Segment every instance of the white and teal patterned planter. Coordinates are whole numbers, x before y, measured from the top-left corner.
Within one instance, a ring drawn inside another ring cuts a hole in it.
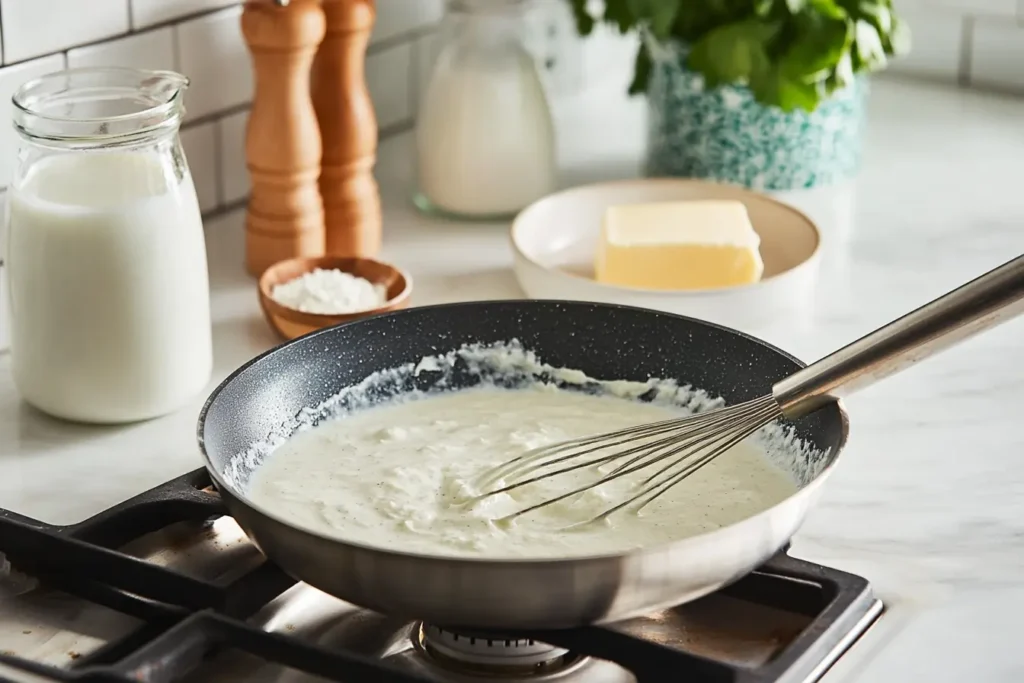
[[[810,114],[801,110],[790,113],[758,103],[746,87],[726,85],[706,91],[702,77],[685,66],[686,47],[675,45],[654,47],[655,57],[647,94],[649,105],[648,153],[646,169],[648,175],[702,178],[741,185],[759,190],[793,190],[832,185],[850,179],[857,171],[860,162],[867,80],[859,77],[850,87],[836,93]]]

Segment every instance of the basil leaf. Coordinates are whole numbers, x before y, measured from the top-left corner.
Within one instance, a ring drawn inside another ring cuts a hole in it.
[[[657,10],[652,14],[651,21],[651,29],[655,36],[662,39],[667,38],[670,34],[673,23],[674,24],[682,0],[663,0],[657,4]]]
[[[833,74],[833,78],[837,87],[845,87],[853,81],[855,73],[851,54],[847,51],[840,59],[836,66]]]
[[[885,42],[890,54],[898,56],[905,54],[911,50],[911,33],[909,28],[904,22],[893,14],[891,29]]]
[[[646,91],[652,67],[652,63],[650,55],[644,45],[641,43],[636,54],[634,65],[634,76],[629,86],[628,93],[631,95],[642,94]]]
[[[570,0],[570,4],[572,12],[576,25],[578,33],[584,37],[590,35],[595,25],[595,21],[588,11],[587,6],[587,0]]]
[[[604,21],[616,26],[622,34],[626,33],[634,27],[638,22],[639,18],[632,13],[629,0],[605,0],[605,9],[603,17]]]
[[[852,83],[855,74],[853,57],[850,52],[846,52],[840,59],[832,73],[827,77],[824,83],[825,91],[826,96],[832,95],[835,91],[846,87]]]
[[[675,22],[673,34],[681,40],[688,43],[693,43],[705,32],[705,23],[707,19],[704,12],[692,2],[685,2],[680,5]]]
[[[858,8],[857,17],[866,20],[874,26],[880,35],[884,35],[890,32],[892,27],[892,14],[890,9],[883,2],[875,1],[866,1],[861,3]]]
[[[861,65],[868,70],[874,70],[884,66],[887,61],[882,41],[876,28],[871,24],[862,20],[857,20],[855,27],[855,34],[856,38],[855,51]]]
[[[587,36],[598,21],[614,25],[622,34],[639,28],[658,41],[677,41],[689,46],[688,67],[703,75],[709,88],[726,83],[748,84],[759,102],[788,109],[812,107],[837,89],[850,84],[857,74],[883,68],[892,56],[907,53],[912,42],[909,29],[893,10],[893,0],[603,0],[603,10],[591,10],[594,0],[569,0],[579,33]],[[643,48],[637,53],[631,93],[644,92],[652,67],[650,54]]]
[[[768,70],[769,64],[765,45],[778,31],[777,25],[764,23],[758,19],[749,19],[712,30],[694,44],[688,59],[688,65],[703,74],[709,87],[731,82],[746,83],[753,73]]]
[[[783,53],[779,63],[779,69],[787,76],[809,82],[824,79],[826,75],[836,64],[842,55],[848,48],[852,39],[848,25],[845,21],[831,19],[817,14],[805,13],[796,17],[795,28],[796,37],[788,49]]]
[[[754,10],[755,14],[761,17],[766,17],[770,15],[775,5],[775,0],[754,0]]]
[[[808,5],[811,10],[827,18],[838,19],[845,19],[848,13],[842,5],[836,3],[836,0],[808,0]]]
[[[634,17],[642,21],[646,21],[647,26],[655,37],[659,39],[665,39],[669,36],[680,7],[681,0],[627,0],[627,4]]]
[[[749,85],[756,98],[762,103],[777,106],[787,112],[791,112],[799,108],[809,112],[814,110],[820,102],[820,96],[816,85],[791,78],[777,68],[771,68],[759,74]]]

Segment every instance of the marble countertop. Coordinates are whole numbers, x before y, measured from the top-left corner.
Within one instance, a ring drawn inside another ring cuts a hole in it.
[[[908,615],[900,646],[866,661],[843,659],[847,673],[865,681],[1024,681],[1024,655],[1011,635],[1024,611],[1024,430],[1019,428],[1024,400],[1024,321],[1017,320],[848,400],[852,429],[850,447],[818,505],[793,543],[793,554],[867,576],[895,614]],[[1024,251],[1024,101],[924,85],[881,80],[873,92],[865,164],[853,202],[822,224],[827,243],[818,298],[810,327],[789,333],[774,331],[771,341],[810,361]],[[51,419],[21,404],[10,377],[8,356],[0,354],[0,506],[49,522],[69,524],[200,465],[193,433],[202,396],[178,413],[149,422],[117,428],[74,425]],[[386,233],[383,257],[406,266],[415,278],[414,304],[522,296],[510,271],[511,259],[505,226],[454,224],[422,217],[410,206],[409,134],[384,142],[378,164]],[[242,271],[242,213],[237,211],[209,220],[207,230],[214,312],[215,384],[241,363],[277,342],[259,312],[254,282]],[[562,150],[567,184],[637,173],[642,145],[641,105],[615,99],[606,107],[571,101],[559,110]],[[826,210],[840,205],[825,198]]]

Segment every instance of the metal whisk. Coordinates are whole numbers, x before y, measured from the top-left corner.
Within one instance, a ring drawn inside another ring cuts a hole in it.
[[[505,484],[473,499],[482,499],[580,469],[615,464],[614,468],[594,481],[503,517],[504,522],[630,474],[643,471],[651,473],[639,482],[635,494],[602,512],[588,524],[634,504],[638,511],[751,434],[779,418],[799,418],[950,347],[967,338],[1024,313],[1024,256],[1020,256],[815,362],[773,385],[772,393],[750,401],[687,416],[576,439],[534,449],[487,472],[479,482],[485,490],[501,481]]]

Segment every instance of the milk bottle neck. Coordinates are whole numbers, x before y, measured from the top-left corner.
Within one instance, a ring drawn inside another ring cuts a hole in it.
[[[184,113],[183,98],[189,79],[175,72],[120,68],[88,68],[53,73],[28,82],[19,88],[12,98],[14,127],[24,140],[36,146],[64,149],[98,149],[116,147],[137,147],[156,143],[177,133]]]

